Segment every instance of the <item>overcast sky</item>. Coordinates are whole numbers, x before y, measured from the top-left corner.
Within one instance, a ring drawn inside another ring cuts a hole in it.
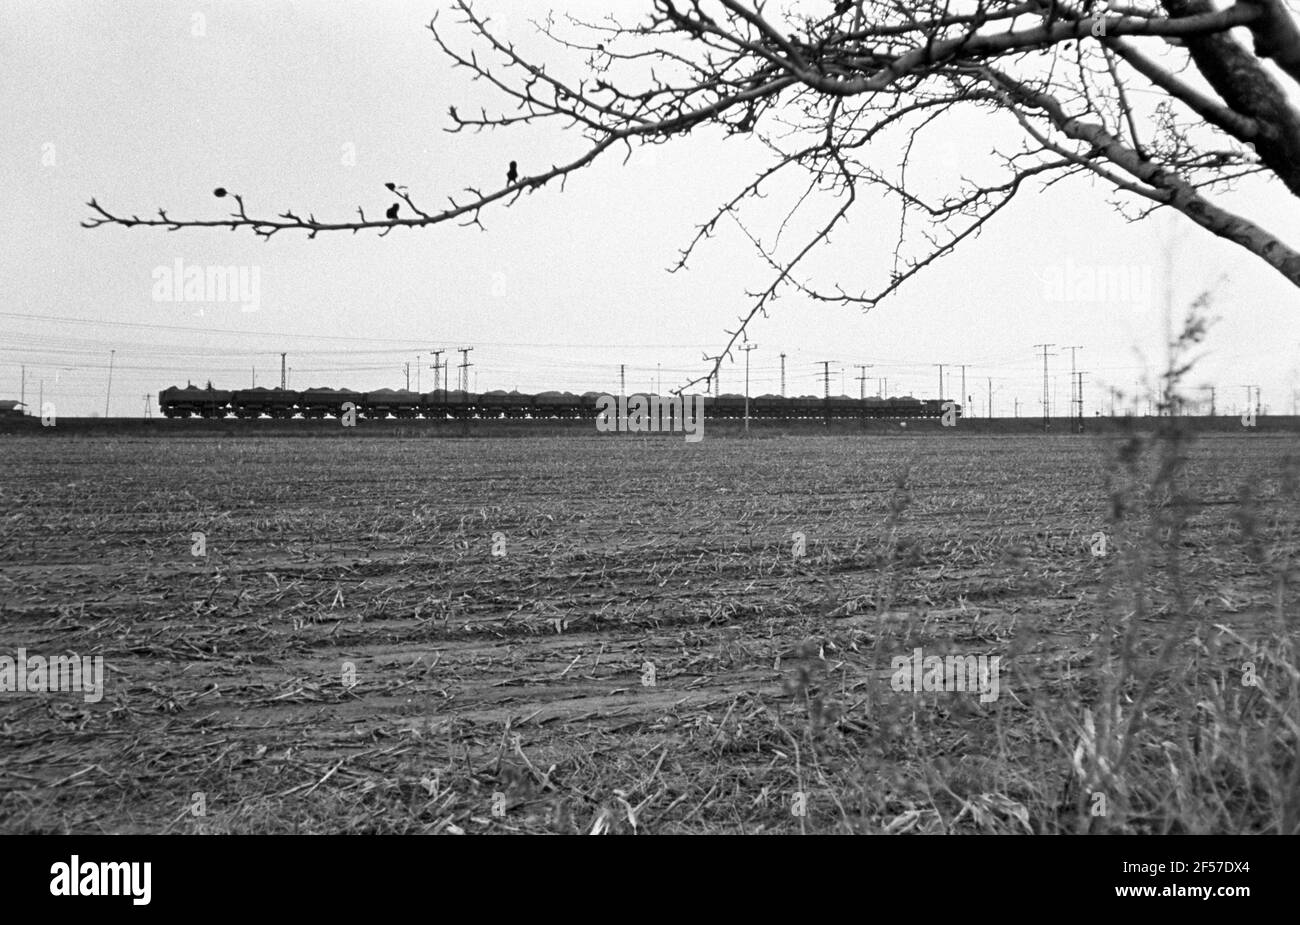
[[[253,212],[300,211],[343,221],[360,205],[377,217],[393,201],[383,182],[400,182],[429,207],[466,186],[499,187],[512,158],[526,176],[580,152],[582,139],[557,129],[474,135],[447,134],[449,104],[467,113],[500,100],[450,67],[425,28],[440,2],[281,2],[258,0],[180,3],[7,0],[0,8],[0,109],[5,114],[1,273],[7,298],[0,312],[0,397],[19,397],[21,364],[27,367],[26,398],[34,406],[40,388],[62,416],[102,413],[113,349],[112,415],[142,415],[160,388],[193,380],[232,388],[279,383],[279,352],[287,351],[291,387],[402,388],[405,362],[425,366],[410,383],[432,388],[430,348],[471,346],[475,388],[616,390],[620,364],[627,364],[628,390],[675,386],[703,372],[702,353],[715,352],[767,274],[740,233],[724,226],[681,274],[665,272],[696,226],[768,160],[756,141],[702,131],[624,164],[616,157],[483,216],[486,230],[445,225],[378,236],[279,234],[267,243],[247,232],[79,227],[91,196],[115,211],[221,217],[230,204],[211,195],[218,185],[242,194]],[[751,327],[751,394],[779,391],[779,353],[786,353],[788,394],[821,393],[818,360],[833,360],[832,391],[858,395],[856,364],[871,364],[865,390],[934,397],[939,363],[967,364],[967,391],[982,414],[991,378],[997,414],[1040,415],[1041,363],[1033,344],[1080,345],[1090,411],[1107,406],[1106,387],[1129,388],[1162,359],[1164,250],[1172,247],[1175,306],[1217,282],[1216,324],[1192,382],[1218,385],[1221,411],[1243,404],[1243,384],[1261,385],[1265,405],[1287,413],[1300,383],[1300,294],[1257,259],[1176,217],[1129,224],[1113,210],[1104,190],[1079,179],[1025,195],[973,242],[869,313],[787,295]],[[819,281],[854,288],[885,274],[898,211],[868,203],[813,264]],[[259,274],[259,306],[155,301],[157,270],[181,266],[235,265]],[[1051,275],[1070,267],[1123,269],[1153,282],[1152,305],[1050,298]],[[978,165],[991,146],[974,121],[933,143],[919,166],[935,190]],[[1279,187],[1255,182],[1220,200],[1300,246],[1296,202]],[[597,11],[602,3],[483,3],[510,11],[503,30],[527,50],[553,56],[526,19],[550,9]],[[1050,358],[1058,404],[1065,408],[1069,353]],[[743,360],[723,371],[722,391],[743,390]],[[466,48],[471,37],[444,13],[446,33]],[[957,396],[961,372],[953,366],[945,391]]]

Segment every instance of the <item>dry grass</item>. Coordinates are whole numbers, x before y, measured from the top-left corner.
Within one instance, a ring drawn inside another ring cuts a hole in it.
[[[1295,436],[1244,432],[1196,441],[937,435],[879,441],[861,437],[675,440],[627,437],[413,442],[357,439],[4,439],[9,476],[0,493],[0,649],[104,656],[110,676],[104,701],[87,705],[76,695],[0,695],[0,829],[11,832],[1030,832],[1133,831],[1296,832],[1299,825],[1296,558],[1300,517]],[[890,660],[921,645],[928,652],[1002,655],[1002,696],[991,704],[965,693],[898,693],[889,686]],[[190,556],[192,531],[206,533],[207,557]],[[1108,533],[1108,556],[1090,554],[1092,535]],[[807,557],[792,556],[792,533],[806,534]],[[491,555],[495,532],[506,535],[506,556]],[[1263,684],[1241,684],[1247,661]]]

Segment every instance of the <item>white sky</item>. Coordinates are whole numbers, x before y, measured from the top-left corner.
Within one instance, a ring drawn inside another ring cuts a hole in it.
[[[7,297],[0,313],[0,397],[19,397],[21,364],[27,365],[26,401],[53,400],[61,416],[103,413],[110,350],[115,350],[111,414],[140,416],[160,388],[190,380],[234,388],[278,384],[280,350],[289,352],[290,386],[400,387],[419,350],[473,345],[475,388],[613,390],[626,363],[629,390],[645,390],[661,375],[665,390],[703,372],[702,353],[714,352],[767,274],[740,233],[723,225],[683,274],[665,272],[694,230],[768,159],[756,141],[701,131],[623,165],[614,157],[516,203],[484,213],[486,232],[447,225],[376,236],[279,234],[268,243],[246,232],[78,227],[92,196],[114,211],[220,217],[230,201],[211,196],[217,185],[243,194],[251,212],[309,211],[322,218],[381,213],[393,201],[383,182],[403,182],[427,208],[468,185],[495,187],[514,158],[525,175],[579,152],[583,140],[555,129],[448,135],[448,105],[466,114],[499,98],[451,69],[424,28],[440,4],[432,2],[67,2],[8,0],[0,9],[0,112],[4,112],[0,274]],[[821,394],[818,360],[833,360],[832,391],[858,395],[855,364],[872,364],[866,390],[931,397],[939,390],[936,363],[967,364],[967,390],[982,415],[991,376],[997,414],[1038,415],[1042,365],[1033,344],[1079,345],[1090,411],[1107,406],[1106,386],[1126,388],[1161,361],[1163,246],[1173,240],[1176,307],[1223,276],[1215,309],[1220,316],[1192,382],[1218,385],[1221,412],[1243,404],[1245,383],[1261,385],[1265,406],[1287,413],[1300,382],[1300,294],[1257,259],[1177,218],[1128,225],[1109,205],[1104,190],[1081,180],[1026,194],[975,240],[868,314],[787,295],[751,327],[751,394],[779,391],[779,353],[786,352],[788,394]],[[815,261],[818,282],[858,287],[886,273],[898,212],[868,203]],[[184,264],[253,266],[261,276],[260,309],[153,301],[154,270]],[[1079,267],[1130,267],[1155,281],[1155,305],[1048,300],[1041,279],[1068,261]],[[957,137],[937,137],[919,166],[936,192],[962,173],[977,172],[992,143],[992,126],[972,120]],[[1297,203],[1279,187],[1255,182],[1222,201],[1300,246]],[[506,32],[527,49],[544,48],[526,18],[550,8],[591,11],[603,3],[483,2],[480,9],[510,8]],[[1051,358],[1058,407],[1065,410],[1069,353]],[[723,392],[742,391],[743,359],[723,372]],[[466,48],[470,36],[444,13],[439,23]],[[959,393],[960,370],[950,366],[947,395]],[[196,11],[206,17],[206,35],[191,35]],[[342,164],[344,145],[355,146],[356,165]],[[419,384],[433,387],[427,352]]]

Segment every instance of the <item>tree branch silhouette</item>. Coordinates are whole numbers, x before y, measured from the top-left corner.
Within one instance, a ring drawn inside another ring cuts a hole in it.
[[[979,233],[1030,183],[1046,188],[1072,177],[1088,177],[1109,187],[1115,206],[1132,221],[1165,207],[1237,245],[1300,287],[1300,253],[1265,228],[1212,199],[1246,177],[1275,181],[1300,198],[1300,116],[1282,81],[1300,82],[1300,28],[1283,0],[1240,0],[1218,10],[1210,0],[924,0],[906,5],[887,0],[812,0],[788,10],[741,0],[647,0],[647,14],[633,23],[612,13],[594,22],[551,14],[535,24],[556,50],[546,61],[523,53],[467,0],[452,0],[454,26],[444,31],[436,18],[427,26],[442,56],[505,100],[502,111],[465,114],[451,106],[449,132],[507,130],[521,125],[554,124],[578,143],[570,160],[492,191],[469,187],[440,210],[418,205],[404,187],[388,186],[406,205],[395,216],[326,222],[308,210],[250,215],[240,194],[234,212],[214,219],[116,213],[92,198],[86,226],[247,229],[267,239],[283,231],[377,233],[449,223],[482,227],[483,212],[553,184],[618,149],[626,163],[639,147],[665,144],[704,127],[756,140],[773,160],[701,221],[669,270],[680,272],[727,218],[750,243],[772,275],[766,284],[746,291],[749,306],[705,375],[682,388],[713,378],[752,322],[785,292],[868,310]],[[804,276],[807,259],[865,209],[878,216],[881,198],[898,209],[892,263],[877,282],[848,285],[849,268],[826,286]],[[907,169],[936,133],[953,140],[952,118],[974,111],[1003,149],[983,150],[985,136],[961,139],[993,173],[976,179],[964,175],[934,199]],[[804,177],[769,243],[745,215],[750,204],[786,192],[792,175]],[[829,209],[788,244],[797,216],[824,205]],[[1232,32],[1248,33],[1250,48]]]

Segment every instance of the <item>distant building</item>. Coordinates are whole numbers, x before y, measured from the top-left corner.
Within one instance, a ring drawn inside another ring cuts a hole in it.
[[[0,402],[0,418],[22,417],[24,414],[22,408],[26,406],[21,401],[5,400]]]

